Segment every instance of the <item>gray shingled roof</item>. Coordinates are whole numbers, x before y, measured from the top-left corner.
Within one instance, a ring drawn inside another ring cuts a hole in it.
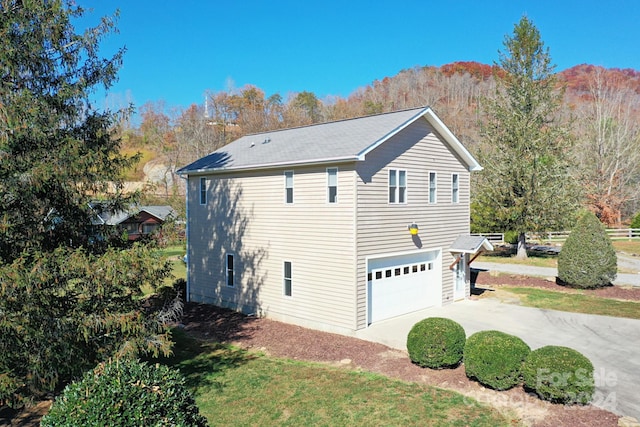
[[[493,250],[493,245],[483,236],[460,235],[452,244],[449,249],[450,252],[457,253],[467,253],[474,254],[478,252],[481,247],[489,251]]]
[[[177,217],[175,210],[171,206],[165,205],[157,205],[153,206],[132,206],[129,211],[117,211],[119,212],[101,211],[91,220],[94,225],[100,224],[113,225],[117,225],[125,221],[131,217],[139,214],[144,211],[165,222],[170,217]]]
[[[180,169],[177,173],[187,175],[232,170],[255,169],[292,165],[327,163],[363,160],[367,153],[413,122],[424,116],[438,132],[442,134],[452,147],[468,165],[470,170],[481,170],[477,162],[437,117],[430,108],[417,108],[395,112],[295,128],[279,130],[244,136],[214,152]]]

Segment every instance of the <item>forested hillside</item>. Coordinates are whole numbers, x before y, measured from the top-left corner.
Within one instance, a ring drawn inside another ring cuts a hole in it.
[[[385,77],[355,91],[346,98],[332,97],[321,99],[311,92],[267,96],[259,87],[249,86],[209,94],[206,103],[192,106],[185,110],[178,110],[160,101],[143,105],[139,110],[140,126],[123,125],[123,136],[126,150],[143,152],[145,161],[130,176],[130,180],[142,180],[146,170],[156,184],[156,192],[168,195],[178,191],[178,182],[173,171],[245,134],[336,120],[421,106],[431,106],[458,137],[476,155],[484,148],[479,128],[485,119],[485,101],[495,96],[496,88],[494,76],[502,71],[498,67],[472,62],[457,62],[439,67],[429,66],[406,69],[391,77]],[[559,119],[570,126],[573,142],[572,155],[575,161],[574,177],[584,190],[584,203],[609,226],[619,225],[640,209],[640,72],[628,69],[606,69],[590,65],[579,65],[558,73],[558,90],[564,93]]]

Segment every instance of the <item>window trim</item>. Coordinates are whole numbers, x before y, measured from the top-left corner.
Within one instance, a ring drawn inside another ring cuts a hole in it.
[[[456,204],[459,203],[460,195],[459,187],[460,185],[460,178],[458,173],[452,173],[451,177],[451,188],[452,194],[451,192],[452,203]]]
[[[286,170],[288,171],[284,171],[284,175],[285,199],[284,197],[285,204],[293,204],[294,202],[294,171],[292,170]],[[288,178],[289,174],[291,178],[291,187],[288,186]],[[289,188],[291,191],[291,201],[289,201]]]
[[[206,205],[207,201],[207,180],[205,177],[201,177],[199,183],[200,181],[200,205]]]
[[[293,270],[291,261],[283,260],[283,296],[290,298],[292,297],[292,287],[293,283],[292,276],[293,276],[292,272]],[[289,277],[287,277],[287,263],[288,265],[289,273]]]
[[[406,169],[389,168],[388,173],[388,195],[387,200],[388,204],[397,205],[404,205],[408,204],[408,173]],[[391,184],[391,177],[393,173],[395,176],[395,184],[393,187]],[[404,175],[404,185],[401,185],[401,176]],[[400,201],[401,195],[403,200]],[[405,191],[401,191],[402,188]],[[393,194],[393,200],[391,199]]]
[[[225,260],[225,271],[226,287],[231,288],[235,288],[235,254],[231,253],[226,253]],[[229,258],[231,258],[231,268],[229,268]]]
[[[332,204],[338,204],[338,167],[326,167],[327,175],[327,203]],[[331,186],[331,173],[333,170],[335,173],[335,185]],[[335,187],[335,191],[333,201],[331,197],[331,189]]]
[[[431,171],[429,171],[428,186],[428,200],[429,204],[436,204],[437,202],[437,172]],[[433,174],[433,178],[432,180],[432,176]],[[433,182],[433,187],[432,185]],[[433,189],[433,194],[432,192]]]

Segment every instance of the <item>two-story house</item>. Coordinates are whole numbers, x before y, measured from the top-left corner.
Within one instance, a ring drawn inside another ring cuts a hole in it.
[[[470,172],[482,169],[479,164],[429,107],[402,111],[245,136],[178,171],[187,181],[188,298],[192,301],[209,303],[318,329],[349,333],[384,319],[466,298],[469,294],[469,255],[490,244],[484,240],[469,237],[470,193]]]

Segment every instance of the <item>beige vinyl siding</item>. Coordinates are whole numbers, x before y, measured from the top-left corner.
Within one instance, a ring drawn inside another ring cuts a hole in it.
[[[211,176],[207,206],[199,206],[199,178],[190,178],[189,207],[190,224],[189,235],[189,255],[195,261],[189,264],[195,268],[190,273],[190,295],[193,300],[228,306],[294,323],[316,326],[328,325],[334,329],[355,330],[355,309],[354,174],[353,166],[338,165],[338,203],[328,203],[326,166],[286,169]],[[231,289],[224,285],[224,257],[215,253],[229,251],[235,254],[237,288]],[[283,279],[284,260],[292,262],[292,297],[284,296]],[[293,204],[285,203],[285,171],[293,170],[294,193]],[[192,224],[202,224],[200,229],[193,229]]]
[[[454,261],[448,249],[457,236],[469,232],[469,172],[454,153],[432,129],[426,120],[418,120],[367,155],[366,161],[357,165],[357,223],[356,240],[358,254],[357,259],[357,329],[366,327],[367,306],[366,257],[420,250],[442,249],[443,304],[453,301],[453,275],[448,266]],[[388,204],[388,172],[389,168],[407,170],[407,204]],[[428,204],[429,189],[428,185],[429,172],[437,172],[437,204]],[[451,173],[459,173],[459,201],[454,205],[451,200]],[[408,225],[415,221],[419,226],[419,235],[414,240],[407,230]]]

